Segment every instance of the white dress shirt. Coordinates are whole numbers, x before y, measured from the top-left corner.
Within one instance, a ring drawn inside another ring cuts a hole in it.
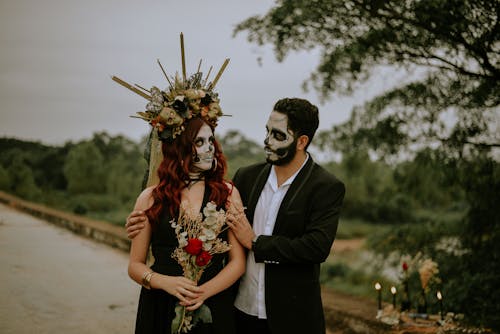
[[[291,184],[297,175],[306,163],[309,158],[308,154],[306,159],[299,169],[278,188],[277,178],[274,165],[273,166],[257,203],[254,214],[253,227],[254,232],[257,236],[262,235],[272,235],[275,223],[280,206]],[[249,251],[247,258],[246,271],[242,277],[235,303],[236,308],[245,313],[263,319],[267,319],[265,304],[265,263],[256,263],[253,251]]]

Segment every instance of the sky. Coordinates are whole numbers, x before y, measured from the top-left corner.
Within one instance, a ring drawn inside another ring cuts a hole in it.
[[[352,96],[336,96],[322,105],[316,92],[303,93],[301,86],[320,61],[318,51],[292,53],[281,63],[276,61],[271,45],[261,46],[248,43],[245,31],[233,37],[233,30],[238,23],[251,16],[266,13],[273,5],[273,1],[214,0],[210,1],[124,0],[15,0],[0,0],[0,137],[12,137],[55,145],[91,138],[93,133],[105,131],[112,135],[124,135],[136,141],[148,133],[149,125],[143,121],[129,116],[145,109],[146,100],[112,81],[110,76],[115,75],[130,83],[136,83],[148,88],[154,85],[164,89],[168,85],[156,61],[160,59],[168,74],[181,73],[181,61],[179,35],[184,34],[187,74],[194,73],[201,58],[204,74],[213,65],[212,79],[227,57],[231,59],[217,86],[223,112],[233,116],[221,118],[217,131],[220,136],[230,130],[237,130],[247,137],[260,143],[264,137],[265,124],[275,102],[282,97],[300,97],[308,99],[320,108],[320,130],[325,130],[348,119],[353,106],[361,104],[389,84],[389,76],[379,76]]]

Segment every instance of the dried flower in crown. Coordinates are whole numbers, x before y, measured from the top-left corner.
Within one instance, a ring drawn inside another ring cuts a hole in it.
[[[207,81],[211,71],[211,68],[205,79],[200,71],[201,61],[195,74],[187,78],[186,74],[183,35],[181,32],[182,79],[176,72],[175,77],[169,77],[158,59],[158,63],[170,86],[163,90],[155,86],[149,90],[137,85],[134,86],[115,76],[111,78],[116,82],[148,100],[145,111],[137,112],[137,116],[133,116],[147,121],[157,132],[160,139],[165,140],[171,140],[184,131],[186,121],[194,117],[201,117],[215,127],[219,117],[224,116],[219,104],[218,94],[213,90],[230,59],[226,59],[213,81]]]

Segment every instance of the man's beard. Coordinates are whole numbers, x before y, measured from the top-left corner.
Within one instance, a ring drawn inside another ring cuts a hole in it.
[[[266,159],[267,162],[273,165],[280,166],[286,165],[288,163],[293,160],[297,152],[296,143],[297,145],[297,139],[294,139],[294,140],[290,145],[286,147],[280,148],[274,151],[271,151],[279,158],[275,159],[272,159],[267,156]],[[269,150],[271,149],[267,146],[265,147]]]

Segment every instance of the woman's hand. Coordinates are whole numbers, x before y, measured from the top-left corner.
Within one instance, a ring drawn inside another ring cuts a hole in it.
[[[206,294],[207,293],[202,292],[196,298],[192,299],[190,299],[186,302],[181,301],[179,304],[186,307],[186,310],[191,311],[193,311],[197,309],[202,306],[204,302],[208,297]]]
[[[156,283],[157,288],[161,289],[174,296],[187,305],[191,305],[194,303],[192,301],[197,299],[203,292],[201,288],[197,286],[195,282],[186,278],[182,276],[175,276],[159,275],[158,279]],[[155,277],[155,274],[152,279],[152,281]]]

